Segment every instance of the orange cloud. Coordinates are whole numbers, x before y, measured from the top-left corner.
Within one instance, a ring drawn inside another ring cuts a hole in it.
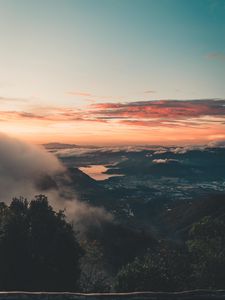
[[[225,117],[225,100],[211,99],[202,100],[184,100],[180,101],[176,100],[144,101],[137,102],[123,103],[105,103],[97,104],[93,105],[96,115],[104,116],[108,118],[121,117],[121,118],[145,120],[150,121],[147,119],[156,119],[160,120],[162,118],[169,120],[174,120],[174,121],[193,118],[198,118],[207,116],[220,117],[220,116]]]
[[[225,99],[203,99],[201,100],[175,100],[145,101],[122,103],[102,103],[89,105],[86,109],[82,108],[54,107],[27,107],[27,109],[10,111],[0,111],[1,129],[10,132],[17,132],[34,139],[34,133],[43,139],[51,138],[55,140],[59,139],[68,142],[83,142],[86,138],[87,143],[102,143],[111,141],[113,143],[172,143],[188,141],[191,142],[197,142],[217,139],[221,139],[225,134]]]
[[[99,118],[95,118],[95,116],[83,111],[67,108],[51,108],[51,109],[42,107],[42,111],[41,113],[39,108],[37,113],[34,108],[32,111],[0,111],[0,119],[4,121],[16,120],[21,121],[34,120],[44,122],[46,121],[55,123],[62,122],[78,122],[82,121],[89,122],[99,122],[103,123],[107,122],[106,120]]]
[[[222,124],[225,120],[225,100],[217,100],[206,99],[204,100],[185,100],[181,101],[175,100],[145,101],[125,103],[103,103],[90,105],[88,109],[83,109],[59,107],[50,107],[34,108],[22,111],[0,111],[0,119],[5,120],[16,119],[21,120],[34,119],[42,121],[63,122],[76,121],[84,121],[88,122],[92,121],[99,122],[116,122],[134,126],[134,125],[143,126],[187,126],[191,127],[209,124],[210,123],[218,123]]]

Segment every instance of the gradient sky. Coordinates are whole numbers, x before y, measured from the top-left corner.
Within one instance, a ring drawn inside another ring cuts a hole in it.
[[[167,144],[186,143],[197,143],[225,139],[225,82],[225,0],[53,0],[0,0],[0,119],[1,131],[36,143],[52,141],[91,144],[124,143],[128,144],[153,143]]]

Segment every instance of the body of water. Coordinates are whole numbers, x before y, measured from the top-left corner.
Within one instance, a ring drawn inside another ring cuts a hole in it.
[[[103,165],[89,165],[91,166],[81,167],[79,168],[80,170],[92,178],[96,180],[105,180],[111,177],[120,176],[122,175],[120,174],[103,174],[109,169]]]

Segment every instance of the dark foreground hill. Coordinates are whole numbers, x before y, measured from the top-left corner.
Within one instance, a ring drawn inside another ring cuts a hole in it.
[[[190,202],[187,201],[174,204],[174,208],[158,217],[164,222],[164,228],[167,228],[167,232],[170,236],[182,238],[186,239],[189,231],[193,224],[201,220],[203,217],[208,216],[215,218],[224,219],[225,213],[225,197],[224,193],[219,193],[215,194],[209,195],[205,198],[203,198]]]

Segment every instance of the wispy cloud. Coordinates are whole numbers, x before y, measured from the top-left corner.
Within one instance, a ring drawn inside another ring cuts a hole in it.
[[[25,103],[29,101],[28,99],[19,98],[15,98],[0,96],[0,103],[4,103],[17,102],[21,102]]]
[[[181,101],[177,100],[144,101],[125,103],[106,103],[96,104],[92,106],[94,108],[95,114],[98,117],[109,120],[111,118],[112,120],[116,118],[125,124],[136,125],[155,126],[153,125],[160,124],[165,125],[169,120],[170,124],[178,124],[178,121],[188,121],[190,125],[197,125],[201,124],[190,120],[206,117],[215,117],[213,118],[221,117],[224,121],[225,113],[225,99],[198,99],[196,100],[185,100]],[[181,122],[178,126],[182,126]]]
[[[1,120],[8,121],[12,120],[25,121],[30,121],[34,120],[36,121],[57,123],[60,122],[99,122],[103,123],[107,121],[106,120],[98,118],[97,118],[93,115],[89,115],[89,113],[78,109],[66,108],[62,107],[60,108],[56,108],[42,107],[40,111],[40,108],[35,108],[29,109],[26,111],[20,111],[12,110],[8,111],[4,110],[0,111],[0,116]]]
[[[65,93],[67,94],[65,95],[71,96],[85,98],[87,98],[83,100],[92,101],[97,101],[95,100],[103,101],[107,99],[112,101],[113,100],[118,99],[122,99],[125,97],[119,96],[115,96],[117,97],[106,95],[98,95],[85,91],[69,91]],[[146,93],[155,93],[155,91],[146,91]]]
[[[87,122],[110,123],[136,127],[144,126],[147,127],[166,127],[170,128],[177,127],[184,128],[186,127],[191,128],[206,127],[213,124],[216,126],[224,125],[225,119],[225,99],[198,99],[194,100],[159,100],[118,103],[101,103],[89,105],[87,109],[62,107],[33,107],[29,109],[17,111],[15,110],[8,111],[4,110],[0,111],[0,119],[6,121],[15,120],[30,121],[34,120],[37,121],[55,123],[66,122]]]
[[[86,92],[71,91],[70,91],[65,94],[72,96],[88,97],[93,97],[95,96],[90,93]]]
[[[153,90],[147,90],[143,92],[146,94],[153,94],[158,92],[154,90]]]
[[[213,60],[220,60],[225,61],[225,53],[219,52],[213,52],[215,53],[210,53],[206,55],[207,58]]]

